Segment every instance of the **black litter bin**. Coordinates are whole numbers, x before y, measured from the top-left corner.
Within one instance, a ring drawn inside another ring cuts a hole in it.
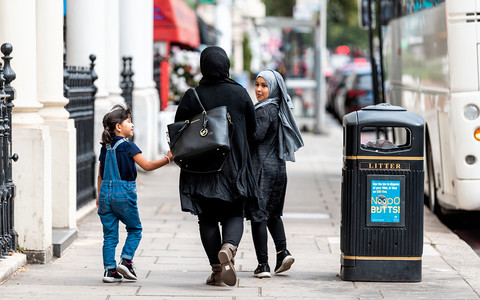
[[[341,279],[353,281],[392,281],[421,282],[421,258],[423,250],[423,241],[424,145],[424,123],[420,116],[407,112],[404,108],[385,104],[378,104],[350,113],[343,118],[344,141],[343,145],[344,163],[342,172],[341,215]]]

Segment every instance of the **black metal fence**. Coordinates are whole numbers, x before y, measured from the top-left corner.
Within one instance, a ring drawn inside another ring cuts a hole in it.
[[[90,67],[83,67],[67,66],[64,59],[64,96],[69,99],[69,103],[65,107],[70,114],[70,118],[74,120],[76,129],[77,153],[77,209],[81,207],[96,197],[95,180],[95,170],[96,156],[94,150],[94,105],[97,88],[93,83],[98,77],[94,70],[96,56],[92,54],[89,58],[91,62]]]
[[[10,255],[17,249],[17,234],[14,229],[14,208],[15,186],[12,179],[12,160],[17,161],[19,155],[12,153],[12,117],[13,101],[15,97],[15,89],[9,84],[15,79],[16,75],[10,66],[11,54],[13,48],[11,44],[5,43],[0,49],[4,56],[2,58],[4,65],[0,62],[0,154],[1,158],[0,165],[0,258],[6,255]]]
[[[158,92],[159,96],[161,96],[160,89],[161,85],[160,81],[161,77],[161,69],[160,71],[162,59],[159,53],[158,52],[154,55],[153,68],[153,79],[156,85],[156,88]]]
[[[123,90],[121,95],[132,110],[133,112],[133,94],[134,84],[133,77],[134,73],[132,70],[132,57],[122,56],[123,64],[123,68],[121,73],[122,79],[120,83],[120,88]],[[134,135],[128,139],[132,142],[134,141]],[[133,115],[131,118],[133,123]]]
[[[127,104],[132,108],[133,100],[133,96],[134,82],[132,78],[134,74],[132,70],[132,57],[128,57],[124,56],[123,58],[122,56],[123,64],[123,68],[121,73],[122,79],[121,84],[120,82],[120,87],[122,90],[122,94],[121,94]]]

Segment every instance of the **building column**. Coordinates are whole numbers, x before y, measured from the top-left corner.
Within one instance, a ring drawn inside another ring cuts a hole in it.
[[[224,49],[230,59],[231,59],[232,51],[232,0],[217,0],[215,10],[215,27],[221,34],[219,37],[217,42],[220,47]]]
[[[102,121],[104,116],[111,108],[114,104],[115,99],[111,100],[107,87],[107,55],[113,55],[106,52],[107,36],[106,32],[107,22],[107,10],[105,1],[91,0],[67,0],[66,24],[67,32],[67,65],[78,66],[89,66],[90,62],[89,58],[90,54],[96,55],[95,66],[95,71],[99,78],[94,82],[98,90],[96,96],[95,105],[94,144],[99,146],[94,148],[98,158],[100,148],[101,134],[103,131]],[[115,101],[120,101],[117,97]]]
[[[17,75],[12,85],[16,90],[12,120],[12,144],[13,152],[18,154],[19,160],[13,163],[13,182],[16,186],[16,193],[14,201],[15,212],[14,216],[15,222],[14,227],[18,234],[18,246],[23,248],[30,263],[45,263],[51,259],[52,253],[52,176],[51,162],[52,154],[50,132],[39,112],[43,106],[37,99],[36,6],[35,0],[16,1],[0,0],[0,43],[9,42],[13,47],[11,66]]]
[[[52,142],[52,168],[57,171],[52,173],[52,184],[54,188],[52,192],[52,217],[53,235],[54,255],[60,256],[59,248],[64,249],[67,245],[67,241],[71,242],[76,236],[77,231],[76,224],[76,132],[74,120],[69,118],[69,112],[64,108],[68,103],[68,99],[63,96],[63,3],[46,0],[38,0],[36,8],[37,12],[36,24],[37,28],[37,84],[37,98],[43,105],[40,114],[49,128]]]
[[[102,123],[104,115],[116,104],[124,102],[119,86],[120,82],[120,73],[119,69],[120,63],[119,53],[118,10],[118,1],[112,0],[103,1],[93,0],[84,0],[80,1],[72,0],[67,0],[66,26],[67,30],[67,64],[75,66],[90,66],[89,58],[90,54],[96,54],[95,67],[95,71],[98,76],[95,84],[98,89],[95,102],[94,131],[94,150],[97,158],[100,152],[101,135],[104,129]],[[86,212],[95,208],[93,200],[82,212]],[[96,178],[98,171],[98,165],[97,167],[95,176]]]
[[[235,3],[235,7],[232,10],[232,52],[233,50],[232,57],[232,67],[234,75],[238,76],[244,71],[243,66],[244,63],[243,58],[243,47],[244,29],[242,17],[242,11],[239,3]]]
[[[120,26],[119,3],[117,0],[106,0],[106,5],[109,10],[105,10],[106,30],[106,53],[109,55],[106,55],[106,88],[109,94],[109,97],[114,104],[119,103],[124,103],[125,101],[121,95],[122,91],[120,87],[121,75],[121,71],[120,67],[122,63],[122,60],[120,56]]]
[[[144,156],[150,161],[159,157],[158,128],[158,116],[160,108],[158,92],[155,87],[155,83],[153,80],[153,0],[120,0],[120,18],[122,21],[120,25],[120,52],[121,56],[133,56],[132,69],[134,73],[133,79],[135,87],[133,93],[133,119],[135,126],[135,142],[143,152]],[[165,133],[159,137],[165,139]]]

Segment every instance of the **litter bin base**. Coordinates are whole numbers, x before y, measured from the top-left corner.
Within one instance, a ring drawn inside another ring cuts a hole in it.
[[[369,281],[392,282],[421,282],[421,269],[422,265],[421,260],[407,261],[409,260],[360,260],[347,260],[342,264],[340,278],[347,281]]]

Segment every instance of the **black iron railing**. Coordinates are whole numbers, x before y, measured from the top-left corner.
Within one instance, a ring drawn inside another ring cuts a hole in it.
[[[162,59],[159,53],[158,52],[154,55],[153,68],[153,79],[155,83],[157,91],[160,97],[160,88],[161,68],[160,70],[161,66]]]
[[[9,84],[14,80],[16,76],[10,65],[11,56],[10,55],[13,50],[12,44],[4,43],[0,49],[4,56],[2,57],[4,68],[0,61],[0,147],[1,151],[0,174],[0,257],[11,254],[16,250],[18,241],[17,234],[14,229],[14,208],[15,186],[12,179],[12,160],[18,161],[18,154],[12,154],[12,110],[14,106],[12,102],[15,98],[15,89]]]
[[[120,83],[120,88],[123,90],[121,95],[132,110],[133,112],[133,94],[134,84],[133,77],[134,73],[132,70],[132,57],[122,56],[123,64],[123,68],[121,73],[122,79]],[[134,135],[128,139],[132,142],[134,141]],[[133,121],[133,115],[132,117],[132,123]]]
[[[122,57],[123,63],[123,69],[121,73],[122,79],[121,84],[120,82],[120,87],[122,90],[122,94],[121,94],[127,104],[133,109],[132,107],[133,101],[133,96],[134,82],[132,78],[134,74],[132,70],[132,57],[128,57],[124,56]]]
[[[64,96],[69,99],[69,103],[65,107],[70,114],[70,118],[74,119],[76,130],[77,152],[77,209],[78,209],[96,197],[95,182],[95,170],[96,156],[94,150],[94,105],[97,88],[93,83],[98,77],[94,70],[96,56],[92,54],[90,57],[91,62],[90,67],[83,67],[67,66],[64,61]]]

